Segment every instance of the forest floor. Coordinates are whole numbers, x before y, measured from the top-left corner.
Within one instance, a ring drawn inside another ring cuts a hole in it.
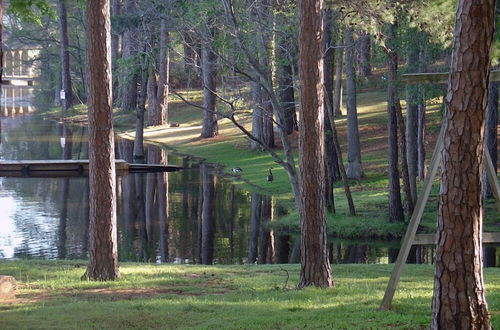
[[[286,328],[341,329],[388,329],[427,329],[430,323],[433,276],[433,265],[406,265],[390,311],[378,310],[393,265],[333,265],[335,287],[330,289],[307,288],[302,290],[293,289],[299,278],[299,265],[248,265],[226,266],[168,265],[125,263],[120,265],[121,279],[109,282],[92,282],[79,280],[86,267],[86,261],[44,261],[26,260],[10,261],[0,260],[0,274],[15,276],[18,286],[15,299],[0,302],[0,329],[126,329],[179,328],[204,329],[208,328],[269,329]],[[486,294],[492,321],[493,328],[500,328],[500,268],[486,268],[485,273]]]
[[[202,111],[172,96],[169,105],[169,122],[178,124],[178,127],[163,126],[145,127],[144,140],[180,154],[193,156],[213,164],[242,189],[272,195],[276,202],[288,210],[289,214],[272,223],[274,227],[298,233],[299,225],[298,215],[295,211],[290,185],[285,171],[266,152],[250,150],[250,141],[228,119],[219,120],[218,136],[208,139],[200,138]],[[406,229],[406,223],[392,223],[388,222],[387,171],[387,126],[386,94],[380,90],[357,93],[358,116],[364,176],[360,181],[350,180],[350,187],[358,216],[350,216],[341,182],[338,182],[334,191],[336,212],[327,214],[328,233],[336,237],[354,239],[390,239],[402,236]],[[438,135],[442,119],[439,98],[427,103],[426,122],[426,151],[428,164]],[[435,232],[439,186],[439,174],[438,174],[424,212],[420,228],[421,232]],[[134,139],[135,115],[115,112],[115,126],[123,138]],[[500,214],[496,210],[493,198],[485,201],[485,231],[500,231]],[[345,115],[335,120],[345,163],[347,154],[346,119]],[[251,124],[251,111],[245,108],[243,102],[237,101],[242,109],[235,117],[250,130]],[[184,91],[182,96],[193,103],[202,104],[202,94],[200,90]],[[75,122],[85,122],[86,117],[81,108],[76,108],[68,120]],[[246,90],[224,92],[234,99],[245,97]],[[273,169],[274,181],[270,183],[266,180],[269,168]],[[243,171],[236,174],[230,170],[234,167],[240,167]],[[228,111],[223,104],[218,104],[218,111]],[[296,133],[290,137],[295,145],[298,137]],[[278,152],[280,142],[275,133]],[[406,104],[402,101],[403,111]]]

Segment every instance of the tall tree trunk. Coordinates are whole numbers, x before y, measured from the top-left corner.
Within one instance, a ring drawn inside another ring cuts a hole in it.
[[[214,113],[216,104],[216,95],[214,94],[216,91],[217,61],[217,56],[212,50],[210,44],[204,43],[202,50],[202,76],[204,93],[203,104],[204,109],[203,114],[203,118],[201,134],[201,138],[212,138],[218,134],[217,115]]]
[[[73,103],[73,97],[71,79],[71,72],[69,56],[69,48],[67,22],[67,12],[65,2],[65,0],[58,0],[59,27],[60,29],[60,55],[61,65],[62,85],[62,89],[65,93],[65,97],[62,101],[63,109],[63,117],[65,116],[68,109],[72,107]]]
[[[301,251],[301,267],[299,288],[307,286],[332,287],[332,276],[328,253],[326,230],[324,194],[324,147],[323,143],[324,127],[323,81],[322,72],[323,63],[321,42],[322,28],[321,14],[323,5],[323,0],[300,0],[298,5],[300,26],[299,31],[299,71],[301,95],[301,112],[299,124],[299,149],[300,187]]]
[[[333,109],[333,92],[334,86],[333,73],[335,53],[332,44],[332,31],[333,11],[330,9],[325,9],[323,15],[323,38],[322,40],[323,54],[324,97],[325,110],[324,114],[325,118],[325,133],[324,137],[325,151],[325,199],[327,209],[331,212],[335,212],[335,207],[333,189],[334,182],[338,180],[340,176],[338,165],[338,158],[334,144],[333,137],[332,127],[329,120],[327,109]]]
[[[370,62],[371,54],[371,38],[370,34],[369,34],[364,31],[362,31],[358,39],[358,48],[357,46],[358,53],[359,71],[359,75],[360,79],[365,79],[372,74],[371,71],[371,60]]]
[[[401,105],[398,97],[396,103],[396,111],[398,131],[399,158],[401,164],[402,172],[403,189],[406,199],[407,212],[410,218],[412,214],[414,207],[414,198],[411,192],[411,187],[408,166],[406,155],[407,155],[406,138],[405,125],[402,113]]]
[[[152,125],[164,125],[168,120],[168,114],[169,74],[170,54],[169,49],[170,45],[169,34],[168,28],[166,20],[162,20],[161,24],[160,37],[160,57],[159,74],[157,95],[156,108],[156,113],[155,118],[158,120]]]
[[[359,133],[357,113],[356,94],[356,81],[354,65],[354,42],[351,28],[346,28],[344,39],[347,46],[345,59],[346,63],[346,75],[347,117],[347,132],[348,154],[348,163],[347,174],[348,178],[359,180],[362,176],[361,153]]]
[[[342,83],[343,63],[344,51],[342,47],[337,50],[337,57],[335,71],[335,81],[334,85],[333,104],[333,111],[334,117],[341,117],[342,113]],[[342,43],[342,40],[339,41]]]
[[[122,47],[122,33],[112,33],[111,46],[113,72],[117,72],[118,68],[116,61],[121,57]],[[111,7],[111,16],[114,17],[121,15],[122,11],[123,4],[122,0],[112,0]],[[113,82],[113,100],[114,102],[119,94],[118,92],[119,84],[118,79],[115,78]]]
[[[153,126],[158,121],[156,117],[157,113],[156,111],[157,91],[158,87],[157,82],[157,76],[154,70],[153,66],[150,66],[147,85],[147,100],[148,126]]]
[[[411,85],[406,85],[406,144],[407,148],[406,157],[408,165],[408,171],[411,194],[413,198],[412,202],[415,204],[417,196],[417,188],[416,184],[418,165],[418,147],[417,143],[418,135],[418,115],[420,98],[419,94],[420,90],[419,86]],[[407,64],[406,64],[408,72],[414,72],[418,71],[419,51],[419,46],[411,45],[407,51]]]
[[[252,100],[252,133],[255,137],[261,141],[263,140],[263,120],[262,97],[262,90],[260,84],[255,81],[251,81],[250,85]],[[255,150],[261,148],[260,144],[256,141],[251,140],[251,148]]]
[[[419,97],[417,111],[417,123],[418,121],[417,130],[417,175],[420,181],[423,181],[425,177],[425,121],[426,104],[425,93],[423,86],[419,86],[419,90],[418,95]],[[419,61],[418,72],[427,72],[427,62],[428,60],[426,52],[428,41],[426,37],[420,44],[419,55]]]
[[[397,23],[392,23],[389,27],[388,39],[386,47],[387,51],[387,59],[389,70],[389,75],[387,91],[388,103],[388,162],[388,166],[389,218],[391,222],[404,221],[404,216],[401,198],[399,178],[398,159],[398,139],[396,102],[398,102],[397,95],[397,55],[392,48],[392,44],[394,41]]]
[[[496,173],[497,165],[497,137],[498,115],[498,108],[499,88],[500,84],[497,82],[490,82],[489,86],[488,103],[486,114],[485,133],[485,147],[488,151],[491,157],[494,168]],[[483,198],[487,198],[491,196],[491,187],[484,169],[483,171]]]
[[[135,160],[144,160],[144,118],[146,110],[147,82],[149,82],[147,69],[149,64],[147,59],[143,56],[141,59],[141,80],[140,84],[141,86],[139,98],[138,103],[136,110],[136,121],[135,125],[136,129],[134,140],[134,147],[133,156]]]
[[[442,156],[443,160],[441,178],[440,200],[438,214],[438,224],[431,329],[491,329],[485,294],[482,264],[482,209],[481,182],[484,142],[482,133],[486,109],[490,63],[491,44],[495,25],[495,0],[460,0],[457,7],[456,20],[447,97],[448,108],[445,117],[446,126]]]
[[[131,63],[122,69],[121,86],[120,85],[121,93],[121,110],[127,112],[135,109],[137,105],[137,85],[138,80],[137,67],[135,57],[137,54],[137,31],[134,26],[127,28],[123,34],[122,43],[122,57],[129,60]],[[129,16],[132,16],[136,15],[136,0],[124,0],[124,13]]]
[[[103,281],[116,279],[119,275],[117,249],[115,169],[114,142],[112,116],[111,73],[110,34],[109,0],[88,0],[86,5],[88,58],[89,86],[88,118],[89,124],[89,202],[89,245],[88,249],[89,257],[88,266],[84,278]]]

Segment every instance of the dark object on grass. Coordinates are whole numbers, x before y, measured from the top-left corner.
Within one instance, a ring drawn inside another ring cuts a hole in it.
[[[236,173],[241,172],[242,172],[242,169],[239,167],[234,167],[233,169],[232,167],[232,172]]]
[[[272,182],[273,180],[273,175],[271,170],[273,169],[271,168],[269,168],[269,175],[267,176],[267,180],[268,182]]]

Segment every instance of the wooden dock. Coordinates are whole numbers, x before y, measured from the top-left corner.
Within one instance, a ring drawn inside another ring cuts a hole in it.
[[[81,177],[88,176],[89,170],[89,160],[28,160],[12,161],[0,161],[0,177]],[[116,175],[121,176],[131,173],[144,173],[167,172],[181,171],[181,167],[173,165],[149,164],[139,164],[129,163],[123,160],[115,160]]]

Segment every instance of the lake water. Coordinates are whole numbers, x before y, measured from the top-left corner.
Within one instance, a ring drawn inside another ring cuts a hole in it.
[[[299,262],[299,240],[288,233],[273,231],[270,225],[280,212],[272,198],[241,190],[224,177],[220,177],[212,167],[187,157],[178,156],[152,145],[146,145],[148,163],[179,165],[188,169],[171,173],[131,174],[117,178],[118,253],[120,261],[129,261],[218,264]],[[88,180],[83,177],[65,178],[0,178],[0,258],[85,259],[87,255],[88,203]],[[26,87],[21,91],[5,90],[0,115],[0,160],[71,159],[87,159],[86,128],[79,126],[64,126],[54,121],[41,118],[28,103],[32,90]],[[397,243],[355,243],[335,242],[331,246],[332,263],[385,263],[393,261],[397,255]],[[115,146],[116,157],[132,162],[133,142],[117,138]],[[433,248],[421,247],[413,255],[413,262],[433,262]],[[490,265],[498,264],[496,249],[489,249]]]

